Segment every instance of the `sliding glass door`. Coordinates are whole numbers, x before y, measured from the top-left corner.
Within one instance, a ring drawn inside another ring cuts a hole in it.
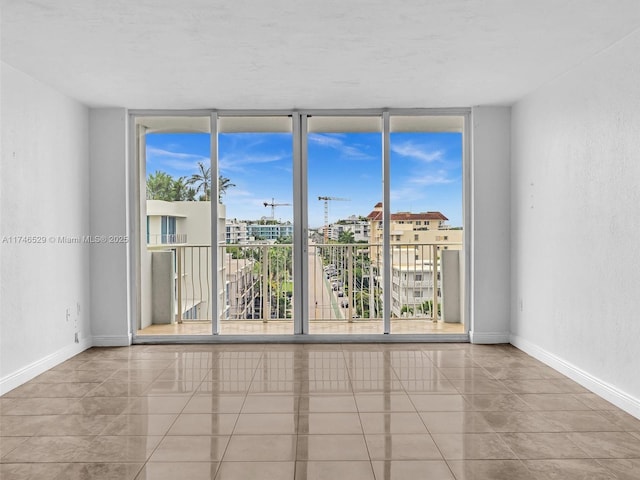
[[[220,205],[219,220],[224,229],[219,232],[218,243],[221,261],[221,271],[219,333],[225,335],[293,334],[293,291],[294,287],[293,266],[293,240],[294,234],[293,211],[293,145],[292,118],[288,116],[220,116],[218,123],[218,166],[220,182]]]
[[[416,112],[224,112],[206,111],[174,115],[134,114],[132,124],[139,192],[138,221],[137,318],[134,335],[143,339],[226,336],[239,338],[294,335],[465,334],[465,277],[463,188],[466,112],[445,115]]]
[[[381,281],[383,258],[375,255],[381,245],[371,241],[370,215],[381,202],[383,193],[382,174],[382,116],[325,116],[315,115],[308,118],[306,144],[308,207],[308,274],[307,278],[309,295],[308,318],[308,332],[312,334],[369,334],[383,333],[382,291],[384,287]]]

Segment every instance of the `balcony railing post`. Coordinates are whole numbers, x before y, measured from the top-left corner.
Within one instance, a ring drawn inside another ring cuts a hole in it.
[[[438,298],[437,294],[438,288],[438,247],[434,244],[432,247],[432,272],[433,280],[432,309],[432,320],[434,323],[438,321]]]
[[[268,285],[268,245],[263,245],[262,248],[262,310],[261,314],[263,322],[267,323],[270,315],[270,311],[268,297],[269,290]]]
[[[177,306],[177,323],[181,324],[183,320],[182,317],[182,247],[176,247],[175,252],[176,257],[177,275],[177,300],[176,298]]]
[[[354,282],[353,253],[354,245],[349,245],[345,248],[347,248],[348,278],[348,293],[347,297],[348,307],[348,322],[353,323],[352,304],[354,286]]]

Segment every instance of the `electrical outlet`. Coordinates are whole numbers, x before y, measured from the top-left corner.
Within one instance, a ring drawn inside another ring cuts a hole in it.
[[[69,322],[70,320],[71,315],[70,312],[70,308],[67,308],[66,311],[66,322]]]

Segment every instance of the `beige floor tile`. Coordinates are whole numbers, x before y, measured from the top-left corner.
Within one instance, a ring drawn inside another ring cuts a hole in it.
[[[58,417],[55,415],[28,415],[20,416],[6,415],[0,417],[0,437],[20,436],[22,437],[35,435],[44,425],[52,419]]]
[[[579,433],[569,433],[569,438],[579,447],[589,454],[593,458],[640,458],[640,442],[637,438],[626,432],[583,432]]]
[[[4,437],[0,438],[0,459],[11,452],[31,437],[25,437],[13,436],[11,437]]]
[[[268,435],[273,434],[295,434],[297,431],[297,414],[293,413],[259,413],[255,414],[249,413],[241,413],[238,418],[233,433],[240,435],[253,434],[257,435],[262,434]]]
[[[547,478],[533,473],[519,460],[455,460],[447,462],[452,472],[454,473],[456,480],[548,480]]]
[[[252,384],[251,380],[223,380],[214,382],[205,380],[198,386],[195,393],[198,394],[223,394],[244,395],[249,392]]]
[[[335,480],[339,479],[358,480],[376,480],[371,466],[371,462],[367,461],[297,461],[295,469],[295,480]]]
[[[623,411],[619,410],[602,410],[597,412],[609,421],[613,423],[617,426],[621,427],[622,430],[632,432],[640,432],[640,419],[636,418],[629,414]]]
[[[180,395],[178,396],[150,396],[133,398],[124,413],[131,414],[164,414],[181,413],[191,398],[189,395]]]
[[[185,395],[190,395],[195,394],[202,382],[200,381],[177,381],[157,380],[150,384],[144,395],[147,396],[162,396]]]
[[[596,461],[609,471],[614,473],[616,480],[638,480],[640,469],[640,459],[601,459]]]
[[[593,393],[580,393],[572,395],[576,398],[591,408],[595,410],[619,410],[616,406],[599,396]]]
[[[44,463],[0,463],[0,478],[4,480],[24,480],[47,479],[61,478],[57,475],[64,470],[70,464]]]
[[[297,445],[297,460],[369,460],[367,449],[363,435],[299,435]]]
[[[350,383],[346,382],[341,390],[344,394],[352,391],[358,394],[371,394],[394,393],[401,394],[406,393],[404,384],[399,380],[391,380],[371,378],[359,378],[357,377],[352,379]]]
[[[499,412],[518,411],[528,411],[532,408],[527,404],[516,394],[467,394],[463,396],[469,405],[468,410],[475,411],[495,411]]]
[[[311,412],[317,413],[324,412],[341,412],[345,413],[349,412],[356,413],[357,409],[353,393],[348,395],[314,395],[303,398],[300,399],[300,413]]]
[[[360,417],[357,413],[300,413],[298,417],[298,434],[363,434],[363,428]]]
[[[229,436],[166,436],[162,440],[149,459],[150,462],[215,462],[221,460],[229,442]]]
[[[611,471],[601,465],[594,460],[580,459],[559,459],[555,460],[525,460],[524,463],[529,470],[538,475],[543,474],[546,479],[553,480],[619,480],[619,478]]]
[[[360,417],[363,429],[365,434],[416,433],[428,433],[427,429],[424,424],[420,415],[414,412],[379,412],[377,413],[360,413]]]
[[[467,381],[479,379],[488,379],[493,378],[489,372],[483,368],[477,367],[470,367],[466,368],[462,367],[440,367],[438,369],[440,373],[450,380],[462,380]]]
[[[382,434],[380,435],[366,435],[366,441],[370,456],[372,460],[441,460],[442,456],[431,436],[427,434]]]
[[[484,418],[480,412],[421,412],[420,416],[427,428],[428,432],[432,434],[439,433],[470,433],[493,432],[493,430]]]
[[[571,458],[575,459],[584,458],[589,458],[589,455],[573,443],[567,434],[561,433],[505,433],[499,435],[502,439],[515,453],[521,459],[560,459]]]
[[[158,345],[89,349],[0,398],[0,476],[11,478],[109,478],[146,480],[153,478],[213,478],[220,467],[219,478],[293,478],[300,480],[345,478],[353,479],[436,478],[463,480],[476,479],[543,480],[584,478],[625,480],[636,479],[640,460],[640,421],[510,345],[424,344],[230,345]]]
[[[168,431],[167,435],[187,436],[198,435],[206,435],[210,436],[223,435],[232,435],[239,414],[208,413],[210,414],[181,414],[175,420]]]
[[[224,461],[291,461],[295,460],[296,450],[296,435],[235,435],[231,437],[228,447],[224,456]]]
[[[457,460],[504,459],[515,459],[516,455],[497,434],[489,433],[473,433],[469,434],[434,434],[433,439],[446,460]]]
[[[373,461],[372,464],[376,480],[456,480],[446,462],[438,460],[423,461],[411,460],[389,460],[385,461]]]
[[[602,431],[606,432],[621,431],[625,429],[606,418],[598,412],[594,411],[554,411],[552,412],[544,412],[545,420],[560,428],[564,431],[571,432],[585,431],[590,432]]]
[[[95,480],[134,480],[134,479],[143,466],[143,463],[75,463],[70,465],[57,475],[56,480],[84,480],[88,479]]]
[[[140,462],[144,463],[149,457],[161,441],[162,437],[158,436],[97,436],[89,442],[85,449],[79,449],[73,461],[86,463],[107,462]]]
[[[145,391],[149,388],[150,384],[149,382],[125,382],[114,380],[106,380],[87,393],[87,397],[135,397],[143,395]]]
[[[35,415],[58,415],[68,413],[76,413],[72,411],[74,407],[80,400],[76,398],[3,398],[0,411],[3,416],[10,415],[18,415],[22,416]]]
[[[242,413],[297,413],[299,400],[298,397],[291,395],[247,395],[246,399],[242,407]]]
[[[444,379],[426,379],[404,380],[399,380],[404,390],[409,394],[414,393],[447,394],[455,394],[459,393],[457,388],[454,386],[453,382],[443,378]]]
[[[591,408],[577,398],[572,394],[522,394],[518,396],[534,410],[543,411],[566,411],[591,410]]]
[[[480,378],[469,380],[451,380],[451,384],[455,387],[457,391],[463,394],[508,394],[512,392],[499,380]]]
[[[6,398],[78,398],[82,397],[99,385],[99,383],[88,383],[80,382],[72,383],[68,382],[62,383],[43,383],[29,382],[5,394]]]
[[[55,436],[98,435],[111,423],[118,417],[115,415],[57,415],[48,417],[48,421],[44,423],[38,433],[39,436]]]
[[[219,462],[147,462],[134,480],[174,480],[178,479],[199,480],[210,480],[214,479],[219,466]]]
[[[59,370],[53,369],[45,372],[31,380],[31,383],[63,383],[90,382],[88,383],[102,382],[109,378],[113,373],[113,371],[93,370],[75,370],[70,366],[71,370]]]
[[[563,378],[563,375],[549,368],[541,367],[515,367],[511,368],[495,367],[486,367],[484,370],[494,378],[499,380],[510,379],[534,380],[556,378]]]
[[[501,412],[492,411],[481,413],[484,418],[494,431],[499,432],[557,432],[566,431],[560,426],[556,425],[546,419],[546,412]]]
[[[216,480],[257,480],[294,479],[295,462],[229,462],[225,461],[221,463]]]
[[[402,412],[412,412],[416,411],[415,407],[407,394],[401,393],[395,393],[381,394],[377,393],[371,394],[361,394],[357,393],[355,396],[356,405],[359,412],[383,412],[387,411]]]
[[[188,401],[181,413],[239,413],[245,401],[245,395],[225,394],[220,394],[215,393],[211,394],[196,394]]]
[[[461,411],[468,410],[470,406],[462,395],[436,394],[411,394],[410,398],[415,407],[418,412],[443,411]]]
[[[129,436],[162,436],[166,434],[170,427],[177,417],[177,414],[149,414],[151,415],[135,414],[131,415],[123,414],[114,419],[101,433],[101,435],[118,436],[122,435]]]
[[[43,437],[31,437],[20,443],[7,454],[2,457],[2,462],[13,463],[38,463],[42,462],[47,463],[51,462],[56,463],[66,463],[75,461],[78,454],[86,451],[93,437],[85,436],[47,436]],[[15,440],[20,437],[12,437],[8,440]],[[1,442],[4,443],[5,439]]]
[[[84,415],[119,415],[136,400],[134,398],[118,397],[85,397],[74,402],[67,406],[67,411],[62,413]]]

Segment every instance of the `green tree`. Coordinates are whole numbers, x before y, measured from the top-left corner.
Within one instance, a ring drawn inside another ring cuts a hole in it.
[[[174,201],[195,200],[195,191],[189,187],[184,176],[176,179],[165,172],[157,171],[149,176],[146,181],[147,199],[153,200]]]
[[[197,173],[192,174],[190,178],[186,182],[188,186],[194,185],[195,193],[202,192],[199,200],[209,201],[211,192],[211,168],[205,166],[203,162],[197,162],[198,169]]]
[[[226,193],[228,188],[231,187],[235,187],[236,185],[232,183],[231,183],[230,179],[220,175],[219,178],[218,186],[219,192],[219,203],[222,203],[222,196]]]
[[[338,243],[342,243],[347,244],[354,243],[355,241],[354,233],[351,231],[350,231],[345,230],[341,231],[338,237]]]

